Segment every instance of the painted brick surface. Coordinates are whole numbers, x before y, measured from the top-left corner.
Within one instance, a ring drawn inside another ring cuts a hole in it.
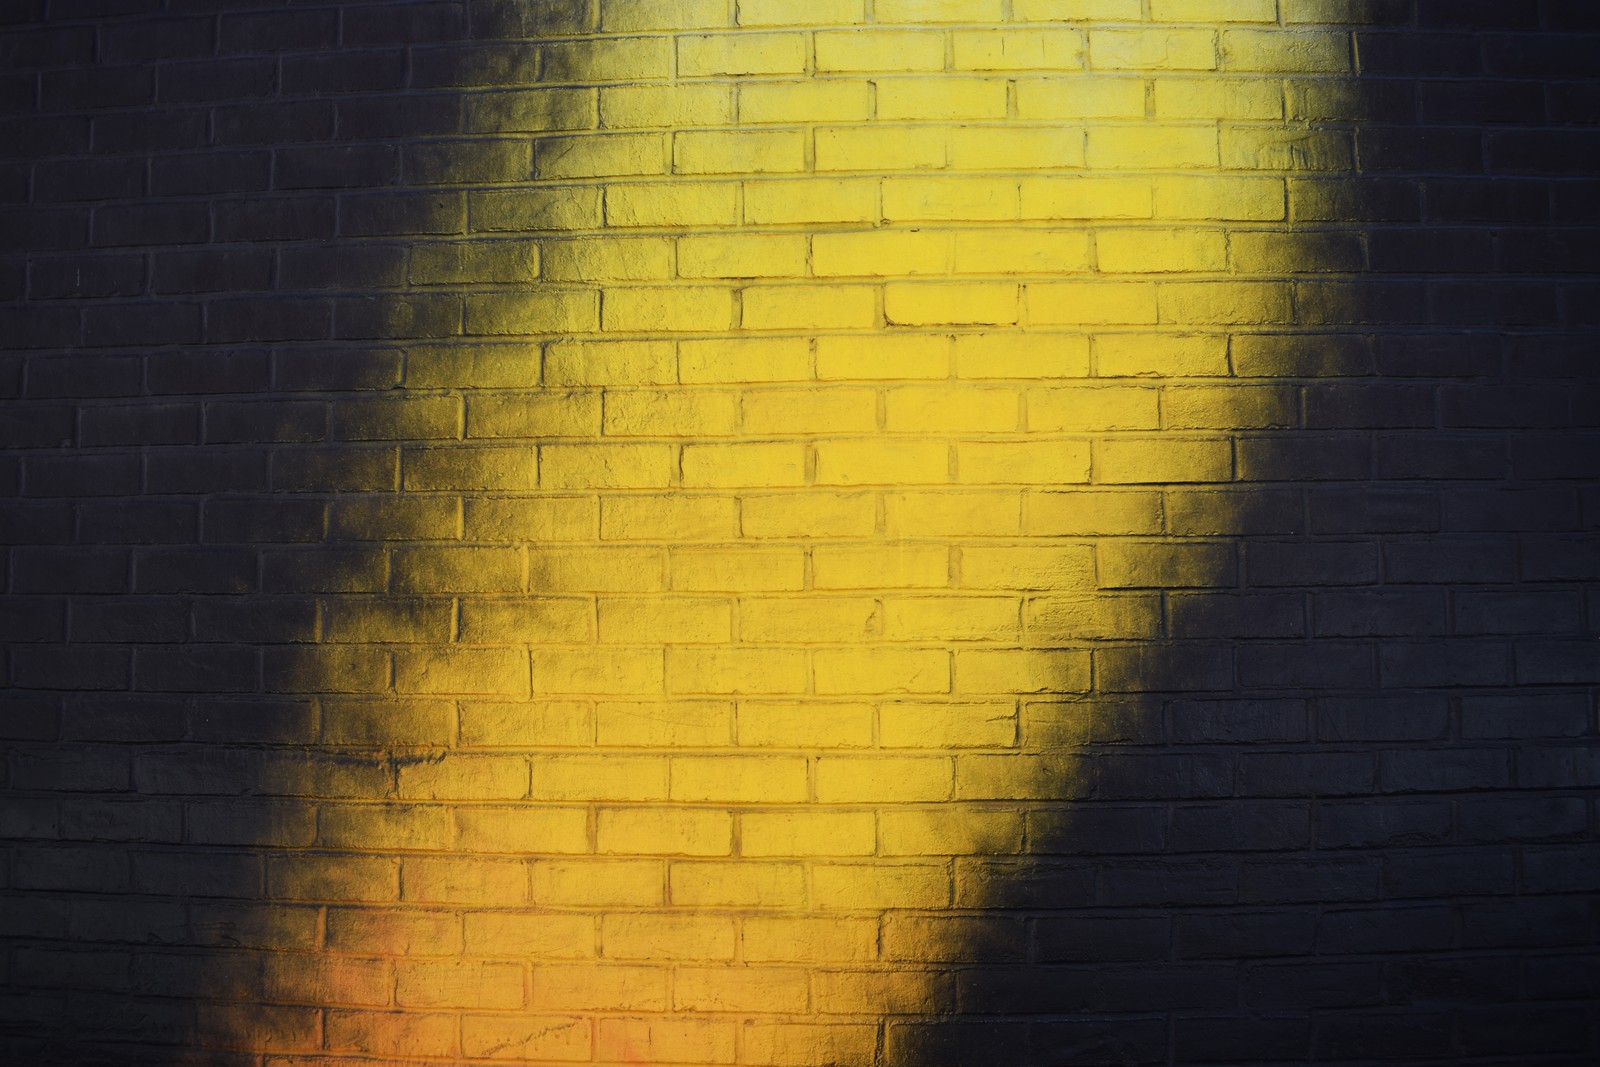
[[[1391,0],[487,0],[402,3],[16,2],[0,18],[0,365],[6,661],[0,1050],[14,1063],[971,1065],[1310,1062],[1585,1064],[1600,1055],[1596,1025],[1596,511],[1594,18],[1585,4]]]

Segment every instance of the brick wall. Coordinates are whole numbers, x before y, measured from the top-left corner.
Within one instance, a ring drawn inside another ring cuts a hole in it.
[[[0,1049],[13,1063],[890,1065],[1592,1062],[1597,1041],[1596,455],[1597,12],[1580,0],[610,0],[283,3],[246,0],[12,0],[0,14],[0,363],[6,659]]]

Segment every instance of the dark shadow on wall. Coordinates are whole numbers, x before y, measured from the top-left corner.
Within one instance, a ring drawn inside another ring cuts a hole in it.
[[[1294,180],[1295,220],[1360,253],[1358,269],[1300,284],[1298,331],[1233,339],[1234,374],[1298,390],[1300,426],[1239,437],[1237,493],[1220,502],[1168,494],[1169,533],[1227,544],[1231,582],[1167,596],[1167,641],[1157,649],[1104,650],[1093,700],[1037,709],[1031,740],[1093,767],[1084,799],[1030,809],[1026,859],[962,858],[978,929],[944,971],[955,1019],[888,1021],[884,1057],[895,1064],[1586,1063],[1596,1059],[1595,632],[1597,563],[1594,350],[1596,17],[1582,3],[1454,3],[1368,4],[1378,22],[1358,31],[1360,127],[1309,115],[1350,144],[1359,172]],[[453,519],[398,499],[400,448],[455,436],[453,387],[480,371],[442,361],[463,320],[459,288],[512,283],[466,261],[470,194],[441,186],[496,178],[506,159],[456,142],[448,163],[486,168],[436,184],[437,144],[476,133],[468,100],[478,64],[519,63],[517,46],[467,41],[457,5],[368,5],[346,9],[336,31],[312,6],[276,23],[200,13],[30,21],[42,4],[5,12],[0,237],[0,377],[6,396],[7,665],[3,1017],[13,1063],[228,1063],[225,1053],[176,1050],[312,1026],[303,1010],[261,1011],[276,982],[264,950],[318,944],[322,909],[275,904],[276,857],[317,844],[309,808],[281,791],[325,798],[391,796],[399,764],[440,739],[427,705],[300,696],[304,678],[349,678],[351,692],[371,692],[378,663],[331,654],[319,594],[387,596],[406,561],[385,540],[432,541]],[[554,121],[533,93],[489,112],[498,131]],[[433,624],[429,596],[363,621],[392,634]],[[273,41],[322,54],[258,62]],[[533,36],[551,24],[518,22],[488,35]],[[407,245],[438,253],[425,278]]]
[[[1600,10],[1588,4],[1380,0],[1350,4],[1360,77],[1350,98],[1299,96],[1319,152],[1352,166],[1290,179],[1291,226],[1325,264],[1296,283],[1297,327],[1283,334],[1232,337],[1234,377],[1296,390],[1300,416],[1294,429],[1237,435],[1237,493],[1199,528],[1176,525],[1197,511],[1168,493],[1169,534],[1226,537],[1230,550],[1216,590],[1167,592],[1165,641],[1128,666],[1131,694],[1097,691],[1072,730],[1041,743],[1093,763],[1085,797],[1031,813],[1026,860],[965,859],[990,885],[981,923],[952,968],[956,1019],[889,1026],[890,1060],[902,1065],[1255,1063],[1582,1064],[1600,1057],[1596,908],[1600,885],[1600,741],[1595,732],[1600,556],[1600,402],[1595,304],[1600,229]]]
[[[530,135],[572,119],[536,87],[490,93],[492,86],[534,81],[536,35],[568,31],[587,3],[364,4],[270,9],[220,2],[104,5],[16,2],[0,13],[0,385],[5,398],[0,529],[10,568],[0,626],[7,642],[0,901],[0,1059],[16,1064],[260,1064],[264,1048],[318,1048],[323,1002],[350,1006],[347,1041],[359,1048],[367,975],[305,965],[328,937],[329,907],[285,900],[381,899],[395,891],[395,864],[343,856],[314,809],[395,797],[398,769],[450,742],[447,711],[425,700],[388,699],[390,662],[367,641],[450,640],[449,562],[428,551],[459,544],[460,504],[445,473],[433,493],[401,494],[402,451],[460,440],[464,386],[539,382],[537,345],[461,356],[474,300],[526,290],[535,270],[528,238],[550,206],[514,189],[531,174]]]

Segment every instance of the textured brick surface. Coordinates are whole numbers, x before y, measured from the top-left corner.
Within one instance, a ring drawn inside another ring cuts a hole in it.
[[[895,1065],[1230,1063],[1578,1064],[1595,1061],[1600,556],[1594,325],[1596,17],[1574,0],[452,0],[400,3],[13,0],[0,16],[0,541],[5,552],[0,1057],[14,1063]]]

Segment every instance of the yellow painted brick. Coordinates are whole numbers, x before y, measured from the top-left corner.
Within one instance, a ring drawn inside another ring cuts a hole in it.
[[[1265,79],[1219,79],[1212,77],[1160,78],[1154,81],[1155,116],[1159,119],[1201,119],[1210,118],[1222,120],[1281,119],[1284,113],[1284,94],[1281,82]]]
[[[954,260],[956,274],[1066,274],[1087,270],[1089,263],[1089,243],[1087,233],[1038,230],[1008,231],[968,230],[955,233]]]
[[[1095,342],[1096,373],[1102,377],[1150,376],[1159,377],[1221,376],[1227,374],[1227,338],[1220,336],[1164,334],[1117,334],[1098,337]]]
[[[965,854],[998,855],[1016,854],[1021,851],[1023,839],[1023,818],[1021,812],[957,808],[942,805],[936,808],[896,808],[882,812],[880,816],[881,854],[886,856],[909,855],[956,855]]]
[[[1354,148],[1352,136],[1345,131],[1290,127],[1228,126],[1222,130],[1222,166],[1228,170],[1349,172],[1354,169]]]
[[[876,82],[876,111],[878,119],[888,121],[956,121],[1006,118],[1007,112],[1007,83],[1001,79],[954,77],[946,75],[936,79],[914,78],[888,78]]]
[[[883,23],[943,23],[1000,22],[1003,17],[1001,0],[876,0],[874,10],[876,19]]]
[[[816,865],[813,874],[813,900],[816,907],[831,910],[874,911],[895,908],[943,908],[949,905],[952,893],[950,873],[943,864],[876,863]],[[870,1014],[893,1009],[886,1006],[887,997],[865,1005],[851,1007],[840,1004],[840,1009]],[[837,972],[818,972],[819,979],[822,975]]]
[[[528,762],[520,756],[447,755],[403,764],[398,769],[397,796],[409,799],[518,799],[528,795]]]
[[[733,95],[728,87],[719,85],[674,85],[607,86],[599,91],[599,111],[601,127],[611,129],[661,128],[670,130],[699,125],[720,125],[732,122],[734,116]]]
[[[870,389],[813,386],[803,389],[746,390],[742,395],[742,430],[748,434],[807,434],[869,432],[876,427],[876,393]]]
[[[534,141],[534,178],[541,180],[608,177],[634,177],[667,173],[668,144],[665,135],[658,133],[627,133],[620,134],[544,137]]]
[[[1009,598],[963,596],[936,598],[892,598],[885,601],[884,634],[887,640],[938,641],[942,642],[1014,640],[1020,635],[1019,601]]]
[[[953,432],[1012,432],[1018,428],[1020,408],[1017,391],[1010,389],[980,388],[971,386],[915,385],[890,389],[886,395],[886,430],[902,432],[936,432],[941,430]]]
[[[1096,170],[1197,168],[1218,166],[1220,154],[1218,133],[1214,126],[1109,126],[1092,128],[1088,131],[1086,165]]]
[[[925,30],[885,30],[874,27],[833,31],[820,31],[815,34],[816,69],[820,72],[864,72],[939,71],[944,68],[945,46],[943,33]]]
[[[402,651],[395,654],[395,689],[402,693],[426,693],[527,695],[527,657],[520,649],[474,649]]]
[[[865,121],[872,116],[872,88],[866,80],[830,80],[815,82],[752,82],[738,87],[738,110],[740,123],[800,123]]]
[[[1024,178],[1021,183],[1021,217],[1025,219],[1125,219],[1148,218],[1153,214],[1154,195],[1151,182],[1145,179],[1061,176],[1046,178]]]
[[[587,1058],[592,1043],[589,1020],[568,1015],[558,1016],[518,1014],[514,1016],[499,1015],[465,1016],[460,1020],[462,1053],[469,1057],[520,1058],[525,1062],[533,1060]]]
[[[821,694],[907,693],[948,693],[950,685],[949,653],[942,649],[910,650],[887,648],[864,648],[843,650],[821,649],[814,653],[815,690]]]
[[[515,702],[462,702],[459,714],[459,742],[462,746],[486,748],[520,746],[578,747],[592,744],[594,737],[592,710],[584,702],[564,701],[519,701]]]
[[[819,276],[846,276],[947,274],[951,266],[951,237],[948,233],[910,229],[894,229],[847,233],[819,234],[812,237],[812,260],[814,272]]]
[[[685,331],[723,331],[731,326],[735,308],[733,291],[725,288],[710,286],[665,286],[659,287],[612,288],[607,291],[602,313],[602,328],[608,331],[649,333]]]
[[[330,642],[389,642],[406,643],[425,642],[442,643],[451,640],[454,623],[451,600],[441,597],[424,598],[402,597],[346,597],[326,603],[323,616],[323,640]]]
[[[1193,587],[1213,586],[1222,581],[1231,582],[1237,554],[1233,544],[1201,541],[1163,542],[1132,542],[1118,541],[1100,546],[1100,585],[1105,589]]]
[[[467,490],[502,489],[507,490],[530,489],[537,484],[537,471],[533,449],[485,446],[473,444],[429,448],[405,449],[402,454],[401,483],[404,490],[431,490],[448,489]]]
[[[512,188],[471,190],[468,195],[469,228],[474,232],[526,232],[532,230],[562,230],[585,229],[599,225],[603,215],[601,190],[521,184]]]
[[[800,277],[806,273],[806,239],[800,234],[776,235],[703,236],[683,237],[678,240],[678,272],[681,277],[706,278]]]
[[[677,756],[672,761],[672,796],[674,800],[697,802],[745,803],[789,803],[803,801],[807,794],[806,765],[804,758],[780,756],[724,755],[707,757]]]
[[[967,588],[992,589],[1045,589],[1049,590],[1093,588],[1094,562],[1092,548],[1075,545],[1044,547],[1020,545],[987,547],[967,546],[961,550],[961,584]]]
[[[325,847],[382,850],[420,849],[437,850],[447,848],[453,836],[449,809],[442,805],[350,804],[324,804],[317,815],[317,842]]]
[[[518,1009],[524,1006],[525,968],[519,963],[460,960],[423,961],[407,960],[397,963],[396,1003],[401,1006],[507,1009]]]
[[[1293,321],[1294,311],[1290,284],[1285,283],[1218,281],[1206,282],[1162,282],[1158,298],[1161,322],[1184,324],[1224,324],[1235,326],[1250,323],[1287,323]]]
[[[798,493],[748,496],[741,499],[741,530],[746,537],[859,537],[871,535],[876,525],[876,508],[871,495],[838,493],[819,490],[806,490]]]
[[[745,1050],[750,1062],[783,1067],[806,1067],[819,1063],[837,1064],[841,1067],[869,1067],[877,1053],[877,1027],[871,1024],[847,1023],[814,1024],[750,1022],[742,1030]]]
[[[1029,429],[1033,431],[1080,432],[1131,429],[1155,430],[1160,424],[1159,391],[1149,388],[1110,386],[1080,386],[1064,388],[1031,389],[1027,395]]]
[[[882,542],[860,545],[820,545],[813,550],[814,586],[819,589],[871,589],[942,588],[949,582],[949,551],[944,545]]]
[[[474,92],[463,96],[463,132],[472,135],[502,135],[592,128],[596,111],[597,90],[587,86],[561,88],[524,84],[522,76],[512,76],[512,87],[486,92]],[[429,174],[448,174],[457,169],[447,154],[413,168],[414,172]],[[519,146],[507,146],[502,158],[517,159]],[[480,53],[482,69],[491,67],[497,60]],[[473,63],[469,61],[457,70],[463,74]]]
[[[897,703],[885,703],[879,710],[880,737],[883,747],[940,750],[963,747],[1008,747],[1017,744],[1018,725],[1016,705],[1010,702],[964,703]]]
[[[856,642],[876,633],[877,602],[868,598],[847,598],[741,597],[739,610],[741,639],[748,642],[773,643]]]
[[[657,757],[590,756],[566,753],[559,755],[537,755],[531,758],[532,785],[528,795],[534,800],[603,800],[646,801],[666,799],[668,760]]]
[[[741,855],[763,857],[847,856],[872,855],[876,846],[875,820],[872,811],[790,811],[747,812],[740,817]]]
[[[531,880],[534,903],[544,907],[651,907],[665,904],[665,874],[662,861],[601,858],[537,861],[533,864]]]
[[[1089,481],[1090,459],[1087,443],[1075,441],[974,441],[958,443],[956,450],[960,482],[981,484],[1012,483],[1049,485]]]
[[[624,651],[620,650],[560,649],[535,649],[532,654],[533,688],[539,694],[640,694],[661,692],[664,674],[662,654],[659,650]]]
[[[953,220],[962,221],[1013,220],[1019,217],[1018,185],[1015,179],[979,177],[941,178],[906,177],[884,179],[882,194],[884,219],[892,222]]]
[[[742,940],[745,958],[754,961],[809,961],[846,962],[874,959],[877,953],[877,922],[873,919],[837,917],[819,918],[788,918],[751,916],[744,919],[742,926]]]
[[[324,1047],[331,1051],[449,1058],[457,1054],[457,1033],[459,1026],[456,1016],[443,1013],[376,1011],[341,1011],[327,1010],[324,1016]]]
[[[860,756],[826,756],[816,762],[817,801],[824,803],[932,802],[947,799],[951,794],[954,766],[948,758]]]
[[[593,539],[597,523],[597,507],[594,498],[575,496],[564,497],[551,495],[538,498],[475,498],[465,501],[465,535],[468,540],[511,541],[567,541]]]
[[[670,390],[610,390],[605,395],[603,428],[607,436],[671,437],[676,436],[724,436],[733,433],[737,419],[737,406],[735,394],[728,392],[695,391],[678,388]]]
[[[806,63],[806,37],[800,33],[729,33],[678,37],[677,42],[677,72],[680,77],[696,77],[740,75],[796,74],[804,71]]]
[[[1091,597],[1042,597],[1029,600],[1025,608],[1025,627],[1030,644],[1046,644],[1086,640],[1117,640],[1152,639],[1159,636],[1162,622],[1159,598],[1144,596],[1120,596],[1101,593]],[[1102,555],[1102,570],[1106,564]]]
[[[869,126],[849,126],[816,130],[816,170],[821,171],[866,171],[875,173],[922,169],[944,168],[948,158],[947,133],[936,126],[887,127],[874,124]]]
[[[1158,22],[1195,22],[1205,24],[1220,22],[1276,22],[1278,15],[1278,0],[1151,0],[1151,18]]]
[[[1021,492],[1014,490],[991,491],[942,491],[885,494],[886,533],[892,537],[917,536],[997,536],[1014,535],[1020,532]]]
[[[870,704],[833,701],[801,704],[743,701],[735,714],[739,745],[764,747],[851,748],[865,747],[871,743],[873,710]]]
[[[658,590],[665,588],[665,553],[658,549],[606,546],[602,548],[574,549],[538,549],[531,551],[529,565],[532,588],[556,592],[571,591],[594,592],[640,592]]]
[[[876,291],[872,286],[796,286],[753,286],[744,290],[742,328],[756,330],[851,329],[871,328],[877,324]]]
[[[1351,42],[1348,35],[1323,31],[1274,29],[1225,29],[1220,36],[1221,68],[1228,71],[1249,71],[1342,74],[1353,68]]]
[[[726,444],[687,444],[682,449],[682,474],[684,486],[692,488],[706,488],[799,486],[805,483],[805,466],[804,445],[798,442],[742,442]]]
[[[666,913],[606,915],[601,922],[601,941],[604,954],[609,958],[626,959],[699,960],[709,959],[724,960],[733,958],[739,933],[733,919],[729,918]]]
[[[473,805],[452,807],[456,849],[476,853],[582,853],[588,851],[587,814],[583,808],[532,807],[500,808]]]
[[[1154,283],[1136,282],[1071,281],[1054,283],[1029,282],[1025,288],[1029,322],[1036,324],[1088,325],[1093,324],[1154,324],[1157,320],[1157,291]]]
[[[610,1011],[664,1011],[669,1006],[669,971],[663,967],[610,964],[601,966],[545,964],[533,969],[532,1005],[538,1009]],[[584,1046],[572,1051],[580,1055],[586,1053],[588,1047],[589,1027],[583,1025]]]
[[[1178,70],[1214,70],[1217,66],[1216,32],[1210,29],[1104,29],[1096,28],[1089,32],[1089,65],[1092,70],[1128,70],[1151,71]]]
[[[599,25],[604,32],[616,32],[665,29],[691,29],[723,25],[727,19],[728,7],[726,0],[601,0],[599,7]]]
[[[671,551],[669,566],[672,589],[686,591],[730,591],[801,590],[804,585],[804,556],[802,548],[759,545],[738,545],[713,548],[676,547]]]
[[[545,355],[545,377],[548,384],[558,386],[591,386],[669,384],[676,380],[675,352],[671,342],[654,341],[618,342],[597,342],[558,343],[550,346]]]
[[[1164,435],[1158,438],[1112,438],[1096,443],[1096,481],[1104,483],[1216,482],[1231,480],[1233,463],[1231,440],[1224,438],[1180,438]]]
[[[548,437],[597,435],[600,423],[600,397],[598,393],[571,391],[543,391],[536,393],[495,393],[469,396],[466,407],[466,434],[467,438],[486,437]]]
[[[996,800],[1011,802],[1028,799],[1078,799],[1088,795],[1092,786],[1092,765],[1088,757],[1080,755],[965,754],[957,758],[957,799]],[[963,895],[958,887],[958,899]]]
[[[730,862],[701,861],[697,862],[674,861],[669,874],[672,904],[682,907],[791,908],[803,904],[806,896],[805,869],[799,864],[741,860]],[[763,1010],[777,1010],[771,1003],[763,1004]]]
[[[692,1063],[730,1063],[734,1061],[737,1027],[731,1020],[657,1017],[634,1018],[602,1018],[598,1020],[595,1060],[604,1062]]]
[[[1267,231],[1250,233],[1235,233],[1230,236],[1230,260],[1236,273],[1276,275],[1288,273],[1338,270],[1359,271],[1363,260],[1362,242],[1358,234],[1311,234]]]
[[[944,482],[948,480],[948,448],[941,441],[889,441],[863,439],[855,440],[821,441],[816,446],[816,482],[820,485],[897,484],[923,482]]]
[[[1286,218],[1286,194],[1283,180],[1275,178],[1168,175],[1159,179],[1155,187],[1156,217],[1177,219],[1277,221]]]
[[[1297,391],[1287,387],[1230,385],[1220,386],[1169,387],[1163,391],[1164,427],[1178,429],[1240,429],[1285,428],[1295,425],[1298,415]]]
[[[514,599],[462,598],[460,602],[460,641],[468,643],[488,643],[513,639],[542,642],[579,642],[589,640],[592,634],[592,606],[586,598],[568,598],[519,596]]]
[[[526,284],[540,275],[538,247],[525,241],[479,241],[469,242],[453,241],[418,244],[411,249],[408,277],[413,285],[509,282]]]
[[[672,542],[728,539],[736,536],[739,528],[738,503],[734,497],[672,494],[668,495],[608,496],[600,503],[600,535],[607,540],[655,540]]]
[[[671,40],[663,37],[612,37],[551,42],[541,46],[542,82],[573,82],[586,83],[605,82],[626,83],[667,77],[671,69]]]
[[[553,489],[636,488],[664,487],[671,483],[676,450],[666,444],[573,444],[569,445],[547,445],[540,448],[540,481],[542,486]]]
[[[663,280],[672,276],[672,241],[662,237],[607,237],[568,239],[545,242],[543,248],[546,277],[568,281]]]
[[[732,705],[723,701],[647,701],[603,701],[596,709],[598,741],[603,746],[656,747],[724,747],[731,742]]]
[[[1030,493],[1027,498],[1024,510],[1024,529],[1028,534],[1049,536],[1074,535],[1080,536],[1154,533],[1162,528],[1162,505],[1159,493],[1099,489],[1087,491]]]
[[[609,183],[604,190],[604,212],[607,225],[619,227],[682,227],[702,225],[731,225],[738,221],[739,186],[736,182],[696,183]]]
[[[469,856],[409,858],[403,860],[401,874],[401,900],[428,903],[439,903],[486,907],[524,904],[528,901],[529,875],[526,863],[515,860],[490,860]]]
[[[535,914],[499,911],[469,911],[465,916],[466,947],[471,954],[482,956],[511,956],[519,958],[560,959],[592,958],[595,954],[595,919],[589,916],[552,914]]]
[[[1091,78],[1023,78],[1016,81],[1016,105],[1018,117],[1024,121],[1103,119],[1139,119],[1144,117],[1146,108],[1144,79],[1098,75]],[[1071,158],[1081,166],[1082,152],[1081,145]],[[1061,136],[1066,137],[1069,131],[1063,128]]]
[[[674,170],[681,174],[747,174],[797,172],[805,169],[805,135],[799,131],[745,130],[680,132],[673,136]]]
[[[1012,332],[957,335],[954,346],[957,377],[963,378],[1055,378],[1088,376],[1090,366],[1088,337],[1078,334]]]
[[[803,10],[796,9],[790,0],[738,0],[738,21],[740,26],[774,25],[795,25],[808,26],[858,23],[864,18],[864,0],[810,0]]]
[[[601,854],[722,856],[732,854],[733,822],[729,812],[678,807],[674,808],[635,808],[603,809],[598,813],[597,850]]]
[[[1090,686],[1090,655],[1087,651],[1064,650],[958,650],[955,654],[955,679],[957,692],[965,694],[1018,693],[1067,693],[1086,692]]]
[[[670,692],[719,694],[750,693],[790,694],[805,692],[808,673],[805,654],[797,651],[770,649],[705,649],[671,649],[668,654],[668,686]]]
[[[736,968],[678,968],[675,974],[673,1005],[676,1010],[700,1011],[799,1013],[806,1011],[808,1000],[808,974],[803,969],[741,966]]]
[[[879,216],[878,180],[874,179],[843,179],[829,180],[812,178],[800,181],[769,179],[744,183],[744,221],[756,225],[831,222],[875,222]]]
[[[332,952],[352,954],[396,955],[458,955],[462,950],[461,921],[459,916],[445,912],[414,908],[398,911],[363,906],[355,908],[328,908],[325,921],[325,946]]]
[[[771,338],[698,340],[679,343],[679,373],[684,384],[699,384],[729,382],[758,382],[801,381],[811,377],[811,357],[809,344],[805,339]]]
[[[878,335],[871,336],[819,337],[816,342],[817,378],[827,380],[843,380],[944,379],[949,375],[951,342],[947,335]]]
[[[1030,28],[997,31],[993,29],[953,31],[952,36],[954,67],[958,70],[990,70],[1005,71],[1038,70],[1061,71],[1082,69],[1085,42],[1082,33],[1076,30],[1061,28],[1044,29]]]
[[[603,598],[599,605],[599,639],[605,643],[691,643],[726,642],[731,639],[731,603],[725,600],[677,598],[639,597],[635,598]]]
[[[398,899],[398,865],[389,859],[376,857],[326,856],[295,856],[269,857],[266,871],[268,890],[278,898],[298,901],[390,901]]]
[[[1096,249],[1099,268],[1103,273],[1151,273],[1218,272],[1227,268],[1227,243],[1225,234],[1217,230],[1140,228],[1134,229],[1100,230],[1096,235]]]

